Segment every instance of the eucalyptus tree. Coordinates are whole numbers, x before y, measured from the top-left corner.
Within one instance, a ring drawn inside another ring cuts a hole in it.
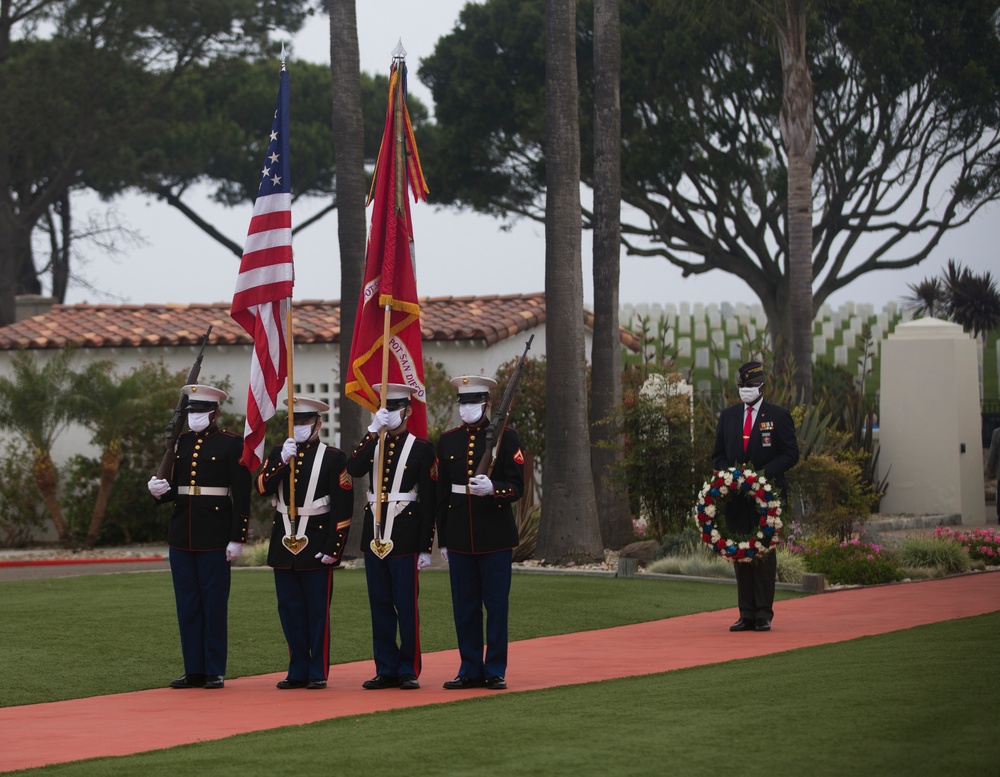
[[[787,26],[789,50],[805,41],[804,57],[812,83],[815,144],[812,184],[812,308],[872,271],[912,267],[928,257],[945,234],[962,227],[1000,196],[1000,41],[997,36],[996,3],[985,0],[904,0],[892,3],[810,0],[804,17]],[[719,271],[738,276],[761,301],[772,333],[784,344],[792,343],[788,152],[781,128],[785,82],[775,29],[762,24],[758,8],[750,3],[707,3],[700,0],[635,0],[622,3],[622,157],[623,243],[632,257],[668,261],[685,277]],[[543,123],[545,48],[537,14],[543,0],[491,0],[464,8],[458,24],[423,62],[419,76],[432,90],[439,136],[438,159],[427,161],[439,174],[432,195],[437,201],[506,218],[542,218],[547,165]],[[581,0],[576,42],[580,76],[583,182],[592,187],[593,32],[588,21],[592,0]],[[585,224],[595,215],[583,210]]]
[[[0,326],[14,320],[14,295],[41,289],[31,243],[34,232],[43,224],[50,230],[57,275],[54,286],[64,289],[72,221],[70,207],[73,192],[88,187],[118,193],[133,182],[135,167],[154,161],[161,136],[154,114],[174,106],[183,73],[193,66],[223,56],[246,56],[263,49],[272,29],[298,29],[314,0],[216,0],[211,3],[193,3],[186,0],[123,3],[116,0],[0,0],[0,97],[7,119],[0,126],[0,246]]]

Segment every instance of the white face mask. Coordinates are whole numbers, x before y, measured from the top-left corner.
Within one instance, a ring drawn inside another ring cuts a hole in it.
[[[483,415],[484,406],[481,404],[467,404],[459,404],[459,413],[463,422],[469,425],[473,425],[479,422]]]
[[[188,425],[191,430],[196,433],[199,433],[207,429],[210,424],[212,413],[210,412],[201,412],[197,413],[188,413]]]
[[[399,410],[389,411],[388,416],[388,430],[393,431],[400,427],[403,421],[403,410]]]
[[[753,387],[739,387],[738,389],[740,397],[744,404],[749,405],[753,405],[761,395],[762,391],[762,386],[755,386]]]
[[[295,425],[293,428],[293,437],[296,443],[301,444],[308,442],[313,435],[314,429],[312,424],[306,425]]]

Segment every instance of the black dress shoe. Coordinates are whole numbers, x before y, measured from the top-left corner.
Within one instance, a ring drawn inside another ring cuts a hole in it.
[[[757,618],[754,622],[753,627],[754,631],[762,632],[771,630],[771,621],[766,618]]]
[[[362,683],[362,688],[369,690],[374,690],[399,687],[399,678],[395,676],[381,675],[377,675],[373,678]]]
[[[206,675],[205,681],[203,687],[206,689],[222,689],[224,686],[224,678],[220,675]]]
[[[752,630],[754,629],[754,622],[748,619],[741,618],[738,620],[729,627],[730,632],[736,632]]]
[[[508,688],[504,678],[501,676],[497,676],[486,679],[486,688],[492,690],[503,690]]]
[[[461,676],[459,676],[452,680],[444,682],[443,688],[451,690],[462,689],[480,688],[485,686],[484,681]]]
[[[186,674],[174,680],[169,683],[169,687],[178,689],[191,688],[201,688],[205,687],[205,674]]]
[[[276,683],[276,688],[284,690],[285,689],[294,689],[307,687],[308,683],[304,680],[296,680],[284,679]]]
[[[321,689],[325,689],[327,686],[327,680],[311,680],[306,684],[306,688],[312,690]]]
[[[404,674],[399,677],[399,688],[403,690],[412,690],[419,689],[419,683],[415,675],[409,674]]]

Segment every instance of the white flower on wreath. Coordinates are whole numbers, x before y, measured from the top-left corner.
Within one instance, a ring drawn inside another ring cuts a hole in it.
[[[708,517],[715,517],[716,513],[716,509],[715,505],[707,505],[704,512]]]

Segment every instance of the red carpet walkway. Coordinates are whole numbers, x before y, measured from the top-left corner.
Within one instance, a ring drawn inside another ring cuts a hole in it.
[[[840,591],[776,603],[775,628],[769,633],[728,633],[733,609],[602,630],[528,640],[511,644],[509,681],[512,692],[654,673],[757,656],[899,630],[939,621],[968,617],[1000,610],[1000,571],[941,580]],[[0,772],[96,757],[124,755],[272,728],[275,720],[291,725],[391,709],[448,702],[497,691],[444,691],[440,684],[455,675],[459,662],[456,650],[425,654],[421,690],[405,692],[396,690],[364,691],[359,685],[374,673],[371,660],[331,666],[330,687],[324,691],[278,691],[273,686],[285,673],[227,680],[223,691],[162,689],[0,709],[0,728],[5,742],[0,750]]]

